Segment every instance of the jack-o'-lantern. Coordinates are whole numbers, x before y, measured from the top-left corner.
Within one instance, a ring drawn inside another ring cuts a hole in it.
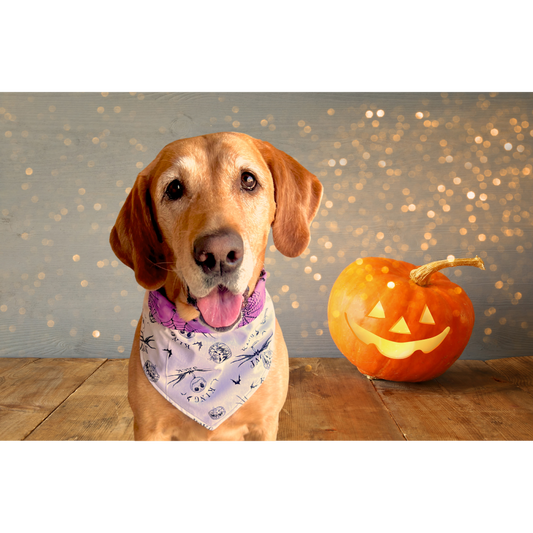
[[[447,370],[459,357],[468,343],[473,328],[475,315],[472,303],[462,288],[452,282],[438,270],[443,268],[468,265],[484,269],[483,261],[479,257],[473,258],[438,261],[419,267],[405,262],[382,258],[371,257],[358,260],[347,267],[339,276],[332,288],[328,305],[328,322],[331,335],[338,349],[367,377],[396,381],[420,382],[435,378]]]

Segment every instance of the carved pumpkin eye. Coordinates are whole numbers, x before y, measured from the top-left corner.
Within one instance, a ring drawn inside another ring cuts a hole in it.
[[[423,312],[419,321],[420,323],[425,324],[435,325],[435,322],[433,317],[427,305],[427,303],[424,308]]]
[[[396,333],[400,333],[409,334],[411,333],[404,318],[402,316],[393,326],[389,331]],[[377,303],[368,314],[367,316],[373,318],[386,318],[385,312],[382,304],[379,300]],[[436,324],[434,319],[426,303],[420,318],[419,322],[423,324],[434,325]]]

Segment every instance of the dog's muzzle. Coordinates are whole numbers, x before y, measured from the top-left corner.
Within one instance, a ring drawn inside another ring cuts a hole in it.
[[[198,237],[193,243],[193,254],[196,264],[202,269],[207,283],[214,287],[206,296],[196,299],[196,306],[201,314],[201,318],[206,324],[215,329],[229,329],[239,321],[244,301],[244,294],[234,294],[228,287],[228,282],[235,274],[243,262],[244,250],[244,245],[241,235],[230,229],[221,229],[215,232]]]

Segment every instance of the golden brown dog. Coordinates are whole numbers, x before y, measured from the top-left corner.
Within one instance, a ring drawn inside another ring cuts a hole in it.
[[[296,257],[306,249],[310,239],[309,226],[318,209],[322,194],[322,186],[317,178],[291,157],[267,143],[240,133],[215,133],[169,143],[139,175],[119,214],[110,236],[112,249],[120,260],[134,270],[137,282],[149,291],[159,291],[175,304],[176,309],[185,320],[199,319],[215,331],[231,329],[238,321],[242,298],[247,291],[251,294],[262,271],[268,236],[271,226],[276,247],[285,256]],[[134,415],[134,435],[136,440],[276,440],[279,414],[285,401],[288,387],[288,354],[281,330],[276,320],[271,367],[266,379],[249,400],[215,430],[209,430],[182,413],[155,390],[146,377],[140,361],[139,340],[141,321],[138,323],[130,358],[128,396]],[[230,304],[220,304],[216,291],[222,288],[230,295]]]

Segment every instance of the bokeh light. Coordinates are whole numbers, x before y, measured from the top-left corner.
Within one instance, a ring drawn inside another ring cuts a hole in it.
[[[342,269],[360,257],[381,256],[418,264],[444,258],[480,255],[486,263],[486,273],[470,272],[465,268],[443,273],[462,285],[476,307],[476,327],[464,356],[484,358],[526,354],[533,335],[531,266],[532,256],[533,135],[531,94],[468,93],[464,94],[272,94],[265,97],[251,93],[186,95],[130,93],[80,94],[0,94],[0,157],[3,163],[1,210],[3,221],[3,252],[0,262],[1,301],[0,352],[2,356],[29,356],[28,346],[38,346],[49,356],[127,357],[132,336],[138,320],[144,291],[135,281],[132,271],[116,259],[108,244],[109,233],[137,175],[166,144],[178,138],[218,131],[239,131],[269,142],[293,157],[319,178],[324,186],[324,198],[311,228],[311,242],[301,257],[290,259],[279,254],[270,236],[265,259],[269,289],[292,356],[339,356],[328,333],[326,309],[330,288]]]

